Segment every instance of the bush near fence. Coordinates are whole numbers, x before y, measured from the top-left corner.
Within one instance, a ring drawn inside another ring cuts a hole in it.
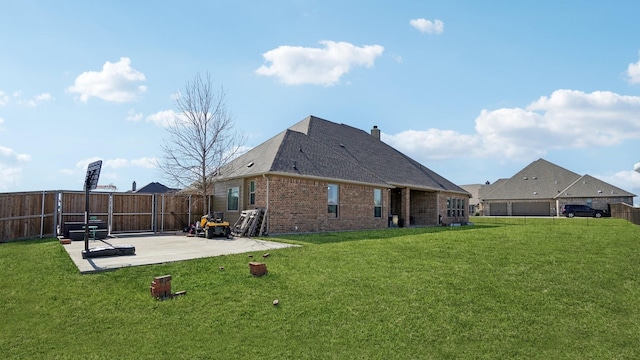
[[[201,198],[177,193],[147,194],[91,192],[90,196],[90,217],[101,220],[108,224],[109,233],[146,232],[180,231],[184,226],[197,221],[204,212]],[[66,222],[84,221],[85,205],[85,193],[81,191],[65,191],[55,190],[51,191],[4,193],[0,193],[0,242],[4,242],[36,238],[54,237],[60,235],[62,226]]]

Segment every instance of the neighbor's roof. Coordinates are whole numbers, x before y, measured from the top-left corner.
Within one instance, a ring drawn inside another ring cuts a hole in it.
[[[161,193],[174,192],[180,190],[178,189],[170,188],[158,182],[152,182],[132,192],[137,193]]]
[[[474,204],[480,203],[479,192],[482,186],[482,184],[468,184],[466,185],[460,185],[460,187],[471,194],[470,204],[476,203]]]
[[[336,180],[385,186],[467,193],[465,190],[366,132],[347,125],[334,123],[314,116],[309,116],[282,132],[239,157],[222,169],[219,175],[222,179],[270,174],[278,174]]]
[[[482,200],[511,200],[516,199],[520,200],[549,199],[559,198],[591,197],[636,196],[607,183],[587,175],[582,176],[545,160],[540,159],[533,162],[509,179],[502,179],[491,185],[483,186],[479,193]]]
[[[555,196],[558,198],[564,198],[587,197],[593,198],[604,197],[633,197],[637,195],[628,192],[589,175],[585,175],[580,177],[568,187]]]

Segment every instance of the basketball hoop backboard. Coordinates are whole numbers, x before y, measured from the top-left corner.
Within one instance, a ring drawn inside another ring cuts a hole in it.
[[[102,160],[98,160],[88,165],[84,186],[84,190],[93,190],[97,188],[102,162]]]

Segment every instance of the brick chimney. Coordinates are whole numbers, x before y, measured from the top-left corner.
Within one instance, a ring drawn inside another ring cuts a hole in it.
[[[371,130],[371,135],[377,139],[378,140],[380,140],[380,130],[379,130],[377,125],[374,125],[372,129]]]

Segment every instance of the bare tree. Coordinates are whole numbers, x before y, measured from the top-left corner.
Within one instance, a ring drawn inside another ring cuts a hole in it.
[[[179,93],[175,101],[175,105],[178,112],[176,119],[167,126],[168,136],[164,141],[161,147],[163,154],[158,166],[164,174],[174,185],[192,190],[191,192],[202,196],[205,211],[211,207],[207,200],[209,195],[214,195],[214,176],[221,167],[237,156],[244,142],[244,136],[234,129],[235,123],[233,117],[226,107],[226,94],[222,86],[219,91],[214,91],[212,81],[208,73],[203,79],[198,73],[191,82],[187,82],[183,93]]]

